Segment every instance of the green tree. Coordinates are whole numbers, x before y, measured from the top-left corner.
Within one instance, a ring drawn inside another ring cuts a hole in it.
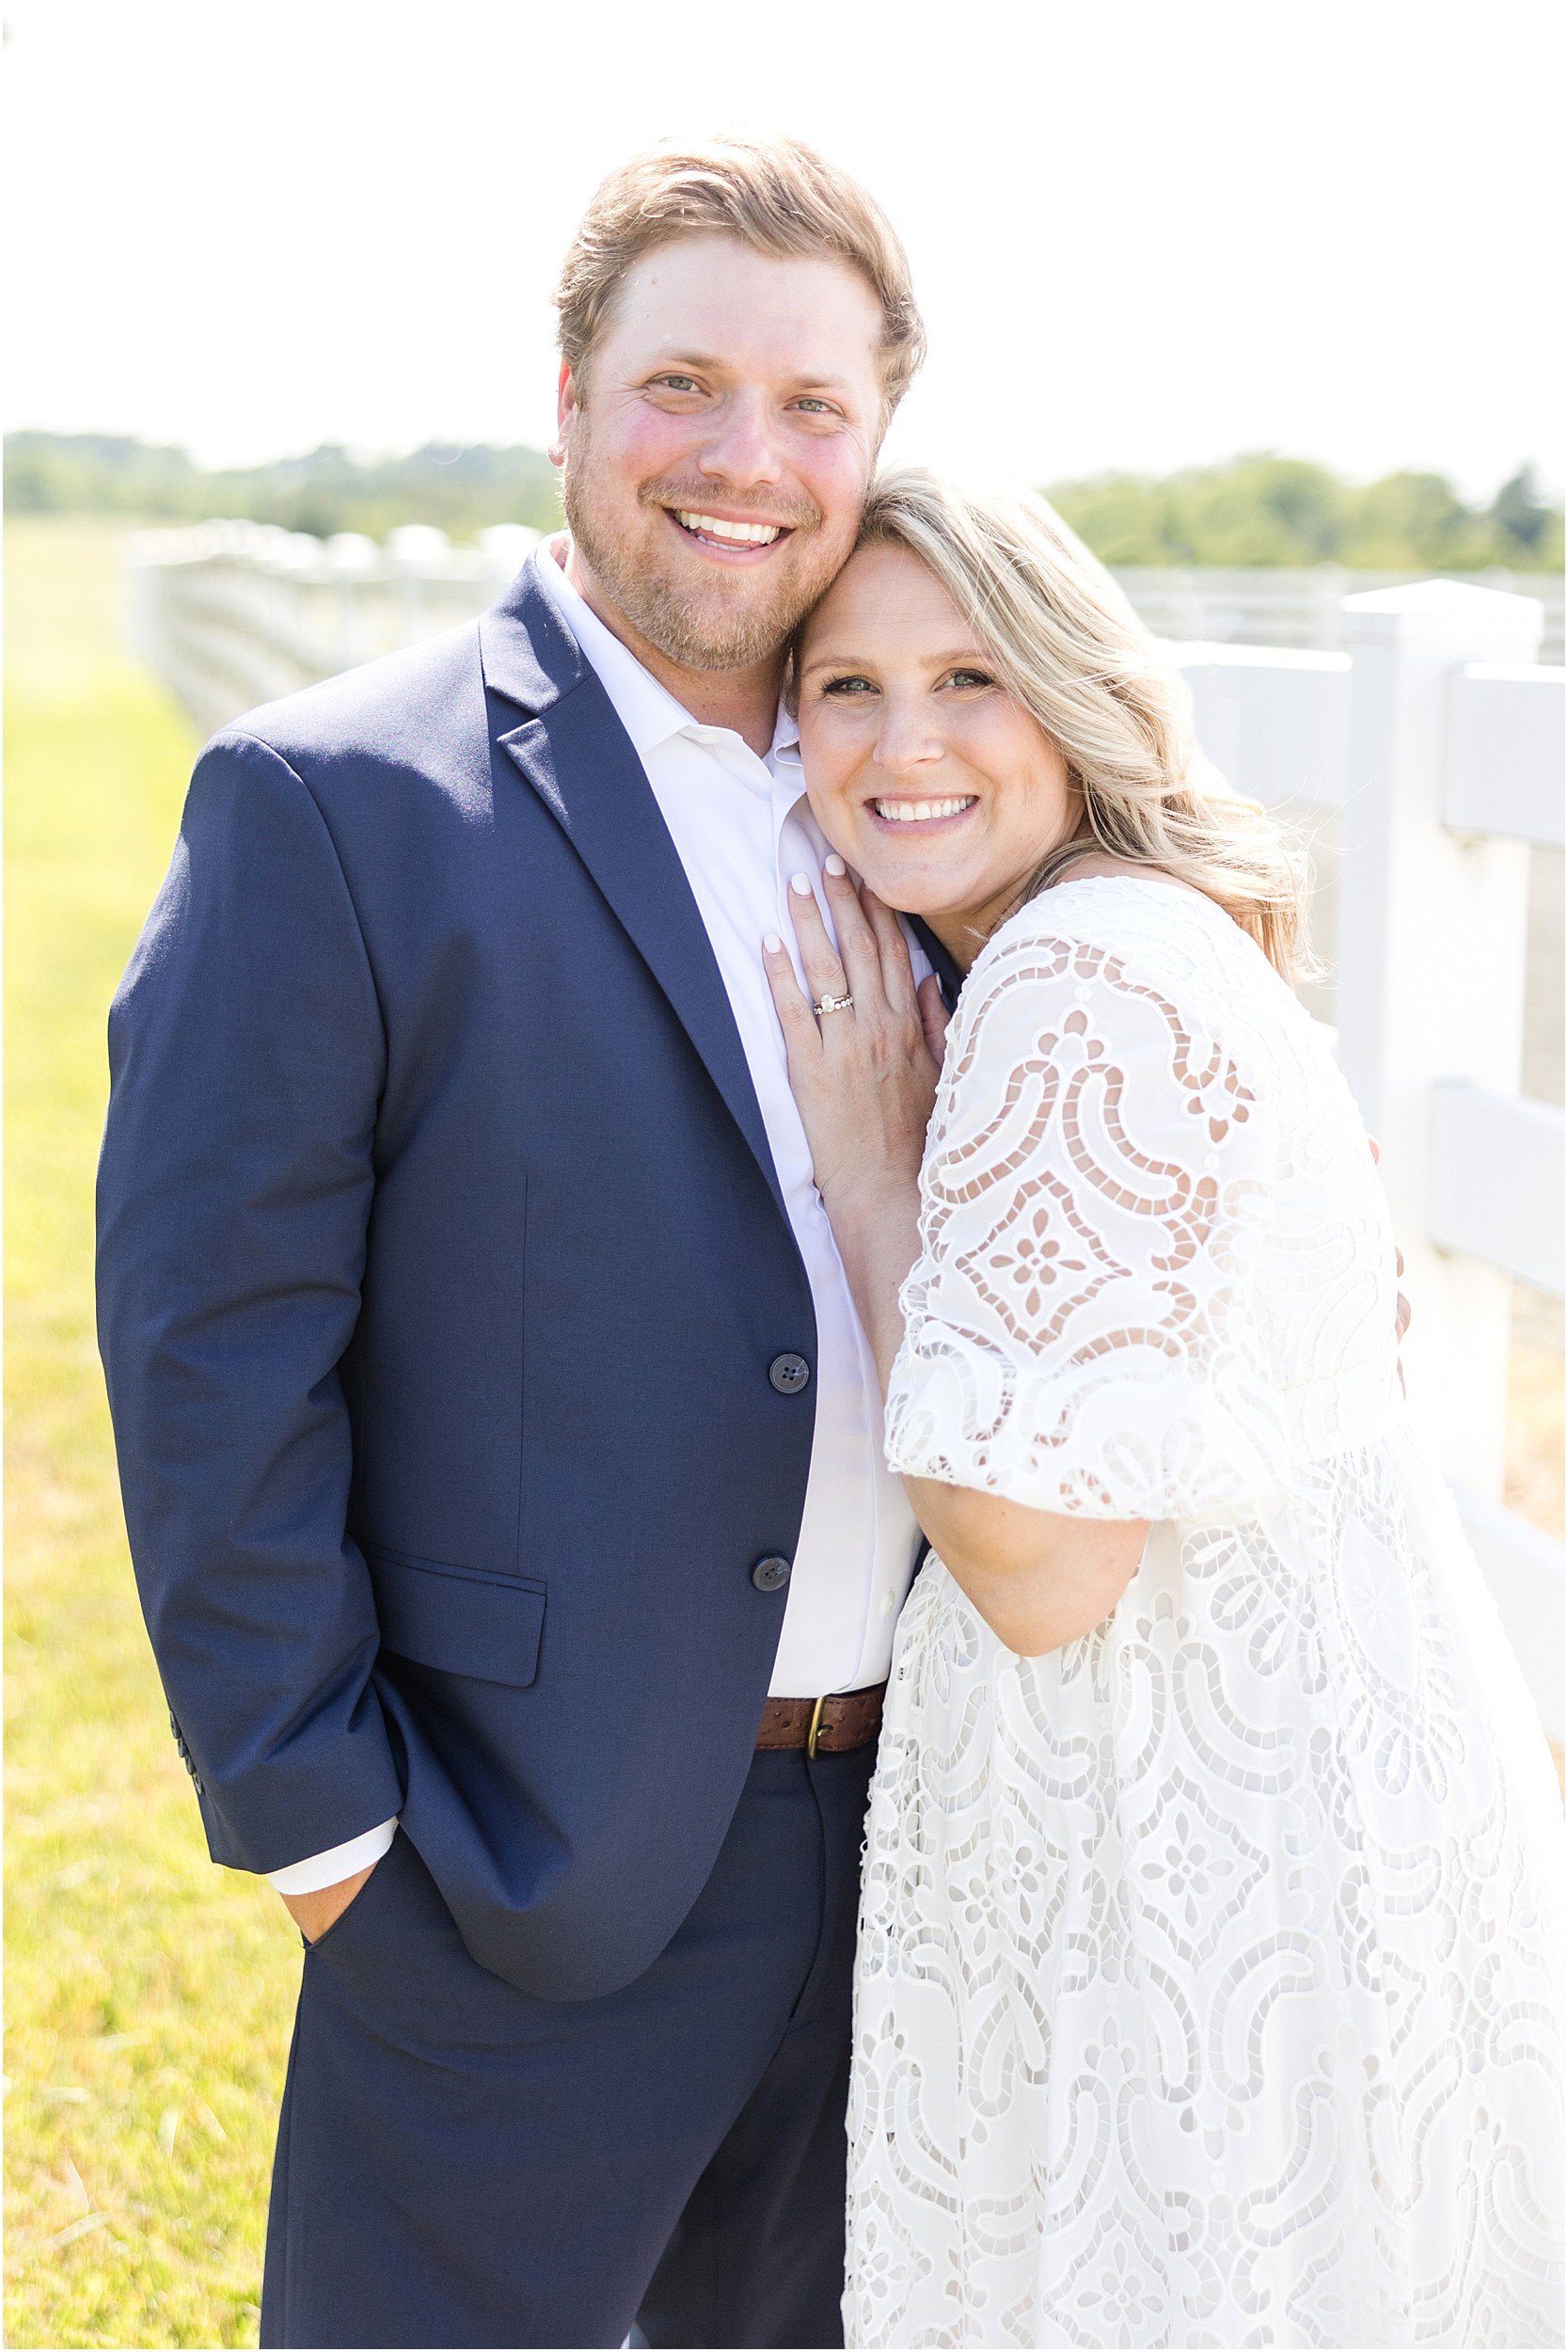
[[[194,521],[214,516],[245,517],[325,537],[339,531],[359,531],[380,539],[400,523],[432,522],[462,541],[492,523],[518,522],[551,528],[560,520],[555,471],[544,454],[530,448],[432,443],[403,457],[361,461],[339,445],[325,444],[308,454],[249,469],[205,470],[195,466],[184,452],[118,437],[23,432],[7,437],[6,494],[12,513],[109,515],[150,522]]]
[[[1047,495],[1101,560],[1116,565],[1307,566],[1329,561],[1358,568],[1402,571],[1552,570],[1563,562],[1563,508],[1544,499],[1530,466],[1521,466],[1488,506],[1471,507],[1441,474],[1407,469],[1357,487],[1315,463],[1264,452],[1158,478],[1119,471],[1056,485]],[[433,442],[404,456],[364,460],[336,444],[261,467],[214,471],[196,467],[184,451],[122,437],[22,432],[6,440],[6,488],[11,512],[109,516],[155,523],[238,516],[320,536],[355,530],[380,540],[400,523],[435,523],[459,542],[499,521],[551,528],[561,519],[555,471],[542,453],[528,447]]]
[[[1355,567],[1377,569],[1420,568],[1475,570],[1499,561],[1495,534],[1484,518],[1466,507],[1442,475],[1403,470],[1386,477],[1354,495],[1340,560]]]
[[[1533,466],[1528,463],[1500,488],[1489,511],[1491,520],[1505,536],[1515,544],[1524,558],[1531,557],[1544,548],[1561,542],[1562,511],[1554,509],[1540,497]]]
[[[1543,501],[1528,467],[1517,473],[1487,509],[1468,506],[1441,474],[1403,469],[1365,486],[1351,485],[1322,466],[1261,452],[1159,479],[1119,472],[1053,485],[1046,495],[1101,559],[1112,564],[1299,567],[1331,561],[1353,568],[1402,571],[1556,568],[1562,561],[1562,508]]]

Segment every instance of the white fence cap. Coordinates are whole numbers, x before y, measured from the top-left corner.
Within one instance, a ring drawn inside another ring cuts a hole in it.
[[[325,544],[325,556],[330,568],[340,572],[360,572],[375,568],[381,562],[381,549],[375,541],[365,533],[343,532],[330,535]]]
[[[1451,579],[1432,579],[1348,596],[1342,602],[1345,631],[1349,642],[1399,642],[1408,645],[1462,644],[1480,659],[1482,646],[1495,642],[1517,659],[1526,659],[1539,643],[1545,623],[1542,600]]]
[[[487,554],[494,553],[499,556],[510,556],[515,550],[520,562],[543,535],[537,529],[511,521],[487,527],[479,532],[476,544]]]
[[[1492,614],[1499,606],[1513,607],[1528,603],[1539,604],[1539,599],[1519,596],[1513,593],[1446,578],[1436,578],[1351,595],[1343,600],[1348,610],[1359,612],[1418,613],[1449,616]]]
[[[388,558],[396,564],[410,564],[445,556],[450,551],[450,541],[447,533],[436,526],[409,523],[396,528],[388,534],[386,548]]]

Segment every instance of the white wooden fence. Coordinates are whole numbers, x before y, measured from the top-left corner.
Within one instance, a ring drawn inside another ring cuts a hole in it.
[[[1544,620],[1540,601],[1489,587],[1431,579],[1341,596],[1331,644],[1291,647],[1190,642],[1178,644],[1204,750],[1237,787],[1290,815],[1328,841],[1338,866],[1335,1006],[1341,1066],[1376,1136],[1417,1316],[1404,1351],[1411,1391],[1555,1737],[1564,1733],[1562,1548],[1502,1508],[1512,1283],[1563,1295],[1564,1113],[1519,1093],[1529,848],[1563,848],[1563,671],[1534,666]],[[494,599],[534,535],[508,526],[464,552],[420,528],[394,532],[384,550],[354,536],[323,542],[232,522],[146,535],[134,544],[128,571],[135,647],[207,730],[251,706],[470,615]]]
[[[168,685],[205,734],[244,710],[475,616],[500,594],[539,535],[526,527],[504,525],[483,532],[473,549],[451,548],[444,532],[414,524],[391,532],[384,547],[358,533],[341,533],[325,541],[248,521],[214,521],[185,529],[136,533],[127,541],[128,632],[134,651]]]
[[[474,548],[453,548],[439,530],[413,525],[392,532],[384,548],[361,534],[343,533],[324,541],[272,526],[232,521],[147,533],[133,542],[129,570],[132,632],[138,648],[207,730],[245,708],[478,612],[514,574],[536,533],[507,524],[483,532]],[[1164,639],[1195,643],[1343,650],[1347,598],[1354,592],[1408,584],[1408,575],[1354,574],[1326,564],[1308,570],[1125,568],[1116,575],[1147,625]],[[1543,660],[1560,660],[1563,642],[1563,586],[1560,578],[1494,572],[1479,584],[1541,598],[1545,617]]]
[[[1344,647],[1344,600],[1354,594],[1409,584],[1425,575],[1349,571],[1327,563],[1308,569],[1118,567],[1116,575],[1146,623],[1157,635],[1172,641],[1248,644],[1338,650]],[[1541,599],[1545,616],[1539,659],[1560,663],[1563,653],[1564,587],[1560,574],[1517,574],[1497,568],[1481,575],[1472,583]]]
[[[1532,665],[1544,617],[1534,600],[1453,581],[1431,580],[1346,597],[1343,652],[1188,645],[1180,650],[1204,749],[1241,788],[1286,811],[1338,825],[1339,860],[1336,1008],[1340,1062],[1381,1151],[1417,1317],[1404,1352],[1411,1391],[1555,1736],[1563,1733],[1563,1550],[1502,1508],[1512,1281],[1563,1295],[1564,1113],[1519,1094],[1529,847],[1563,848],[1563,671]]]

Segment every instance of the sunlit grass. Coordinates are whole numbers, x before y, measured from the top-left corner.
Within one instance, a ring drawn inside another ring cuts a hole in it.
[[[270,2145],[297,1973],[297,1948],[277,1899],[254,1881],[210,1866],[141,1626],[126,1551],[91,1322],[91,1194],[106,1082],[103,1024],[107,1001],[166,861],[193,747],[187,727],[162,693],[120,660],[114,642],[114,542],[92,526],[12,526],[8,551],[8,2344],[21,2347],[254,2344]]]

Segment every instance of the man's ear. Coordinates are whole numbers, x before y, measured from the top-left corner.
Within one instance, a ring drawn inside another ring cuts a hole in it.
[[[563,360],[558,379],[558,396],[557,435],[546,453],[551,463],[559,468],[564,465],[571,425],[578,407],[577,388],[571,368]]]

